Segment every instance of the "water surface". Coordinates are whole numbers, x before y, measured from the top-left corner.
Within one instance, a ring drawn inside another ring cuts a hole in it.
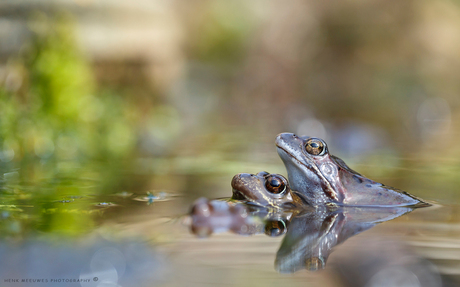
[[[227,231],[214,233],[203,239],[190,232],[190,219],[187,215],[194,200],[201,196],[211,198],[231,196],[232,169],[227,173],[181,171],[162,174],[139,168],[110,168],[110,164],[64,165],[49,171],[54,164],[42,162],[30,169],[22,168],[5,170],[1,184],[0,253],[4,259],[0,274],[1,286],[117,286],[189,286],[278,286],[284,284],[291,286],[377,286],[397,285],[402,286],[454,286],[460,282],[460,236],[460,208],[446,199],[453,196],[447,179],[442,190],[434,191],[416,188],[429,174],[438,180],[442,173],[431,173],[409,167],[400,177],[386,180],[403,183],[401,187],[424,199],[440,201],[430,208],[404,209],[387,212],[352,209],[334,215],[315,212],[290,217],[287,232],[276,236],[267,236],[262,228],[258,234],[242,235]],[[457,169],[455,161],[449,167]]]

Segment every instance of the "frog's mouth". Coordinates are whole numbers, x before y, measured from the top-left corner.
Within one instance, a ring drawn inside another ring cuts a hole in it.
[[[232,199],[239,200],[248,200],[248,199],[245,194],[240,191],[241,190],[233,189],[233,192]]]
[[[298,165],[302,165],[303,166],[307,169],[313,172],[318,175],[318,170],[310,166],[308,166],[299,160],[297,158],[284,148],[278,145],[275,146],[279,149],[277,150],[280,151],[280,150],[286,154],[291,160],[295,160],[296,161]]]
[[[338,201],[338,199],[336,191],[334,190],[329,182],[319,170],[317,167],[312,165],[310,166],[307,165],[298,159],[291,153],[277,143],[276,144],[276,145],[278,152],[283,160],[284,162],[284,159],[280,152],[284,153],[291,161],[295,161],[296,165],[301,165],[315,174],[319,177],[322,183],[323,191],[327,197],[331,199],[332,200]]]
[[[276,144],[277,149],[282,151],[292,159],[294,159],[298,164],[302,165],[308,169],[312,170],[312,171],[314,170],[310,167],[309,167],[297,159],[297,158],[284,148],[277,144],[277,146]]]
[[[233,191],[232,199],[241,200],[250,200],[250,197],[243,191],[248,188],[247,187],[247,177],[253,178],[251,177],[254,175],[249,174],[242,173],[235,175],[232,180],[231,184]]]

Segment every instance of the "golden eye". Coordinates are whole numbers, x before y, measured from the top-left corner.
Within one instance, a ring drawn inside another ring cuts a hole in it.
[[[324,144],[321,140],[313,138],[312,138],[306,141],[305,148],[308,153],[312,155],[322,155],[325,149],[325,145]]]
[[[278,175],[269,175],[265,180],[265,186],[267,190],[271,193],[275,194],[279,194],[283,193],[286,189],[287,184],[285,179]]]

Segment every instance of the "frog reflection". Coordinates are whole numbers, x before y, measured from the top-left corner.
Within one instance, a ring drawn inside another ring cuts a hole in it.
[[[396,218],[412,211],[411,207],[375,208],[344,207],[338,208],[323,207],[315,209],[311,208],[294,211],[279,211],[274,213],[265,207],[231,202],[203,199],[199,199],[192,209],[191,218],[192,216],[191,232],[201,237],[224,231],[231,231],[240,235],[251,235],[263,233],[269,236],[278,236],[286,234],[276,255],[275,266],[276,270],[281,273],[292,273],[302,269],[313,271],[325,268],[327,260],[333,248],[351,237],[369,229],[380,223]]]
[[[292,189],[297,191],[308,204],[316,206],[327,205],[350,206],[415,206],[420,207],[429,205],[420,199],[405,192],[382,184],[369,179],[351,169],[339,158],[329,154],[328,148],[325,142],[320,138],[299,137],[294,134],[288,133],[283,133],[277,136],[276,141],[277,150],[287,169],[290,184]]]
[[[200,237],[206,237],[214,233],[230,231],[240,234],[251,234],[258,233],[252,230],[257,229],[258,223],[257,217],[247,216],[251,212],[246,205],[219,200],[209,200],[205,198],[199,198],[193,205],[190,212],[191,224],[190,226],[191,232]]]
[[[232,181],[234,192],[233,199],[242,200],[246,203],[230,201],[200,199],[196,201],[191,211],[191,232],[202,237],[224,231],[230,231],[242,235],[249,235],[264,233],[269,236],[278,236],[286,234],[277,254],[275,264],[277,271],[284,273],[290,273],[301,269],[316,270],[324,268],[332,248],[359,233],[369,229],[378,224],[398,217],[413,210],[411,207],[339,207],[321,206],[314,208],[294,199],[297,197],[296,193],[290,190],[286,180],[281,175],[271,175],[265,172],[261,172],[256,175],[240,174],[234,177]],[[273,201],[270,191],[273,187],[280,191]]]
[[[295,216],[290,221],[288,230],[277,253],[275,263],[275,268],[282,273],[291,273],[303,269],[314,271],[325,268],[326,263],[333,247],[342,243],[351,237],[369,229],[380,223],[394,219],[412,211],[414,209],[407,207],[379,208],[365,207],[367,208],[349,207],[345,207],[337,209],[326,208],[321,208]]]

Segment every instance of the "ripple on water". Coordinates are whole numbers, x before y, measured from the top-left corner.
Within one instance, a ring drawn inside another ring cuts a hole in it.
[[[147,202],[147,204],[151,204],[155,202],[166,201],[170,200],[178,195],[171,193],[163,191],[156,192],[152,192],[148,191],[145,195],[138,196],[134,198],[133,199],[137,201]]]
[[[98,207],[110,207],[119,206],[119,205],[112,202],[101,202],[93,204]]]

